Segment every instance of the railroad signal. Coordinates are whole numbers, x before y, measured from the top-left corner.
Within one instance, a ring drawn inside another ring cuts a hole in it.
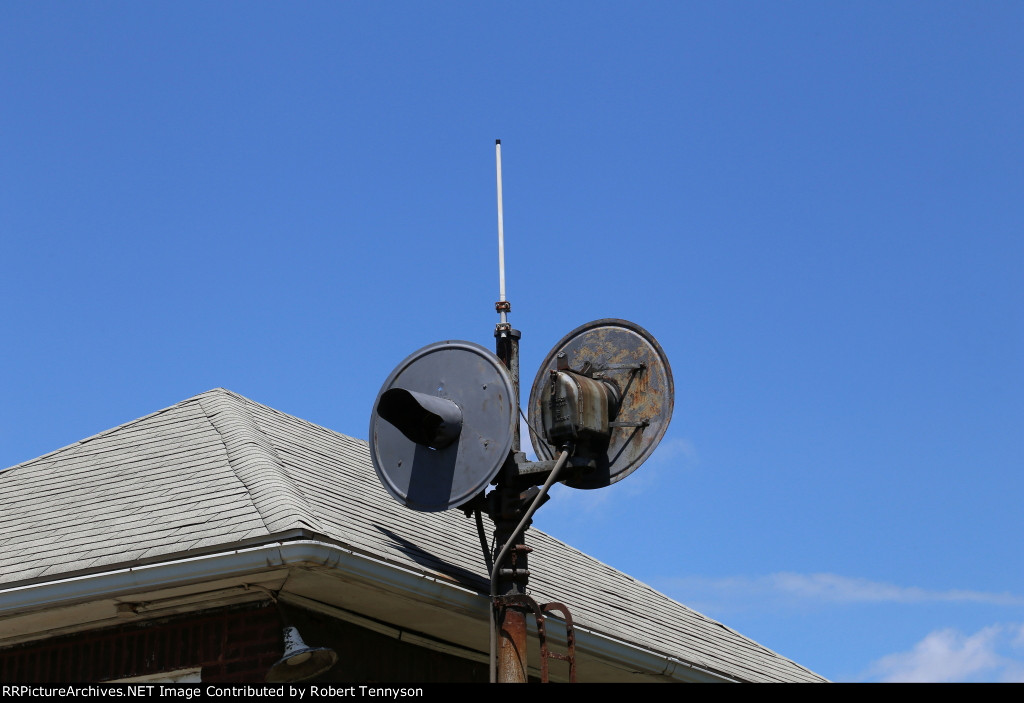
[[[443,341],[423,347],[402,361],[386,379],[370,411],[370,455],[381,484],[393,497],[407,507],[425,512],[458,508],[475,513],[489,571],[492,614],[490,623],[491,681],[514,682],[526,681],[526,613],[534,613],[542,639],[544,613],[562,612],[569,642],[573,642],[571,617],[563,604],[536,604],[527,593],[529,547],[523,543],[523,534],[555,481],[580,489],[605,488],[631,474],[649,457],[666,432],[674,405],[674,386],[669,362],[655,338],[638,324],[618,319],[602,319],[577,327],[558,342],[538,369],[530,394],[528,425],[538,461],[529,461],[519,448],[519,333],[506,321],[511,306],[505,295],[504,247],[500,140],[496,143],[499,247],[499,322],[494,330],[497,354],[469,341]],[[569,660],[571,680],[575,680],[575,661],[572,643],[566,656],[550,653],[542,640],[542,671],[546,677],[548,657]],[[494,551],[488,554],[480,514],[486,512],[494,524]]]

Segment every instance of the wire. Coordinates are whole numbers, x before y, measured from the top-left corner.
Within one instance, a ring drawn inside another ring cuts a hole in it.
[[[538,432],[536,428],[532,426],[520,407],[518,408],[519,414],[522,419],[532,433],[534,435],[541,439],[541,440],[538,444],[542,451],[537,454],[543,453],[547,456],[542,457],[545,460],[550,460],[554,457],[550,453],[549,447],[543,440],[544,435]],[[531,445],[532,443],[532,437],[531,439]]]
[[[476,524],[481,545],[488,573],[489,575],[493,571],[492,553],[488,545],[485,533],[481,511],[478,507],[474,512]]]

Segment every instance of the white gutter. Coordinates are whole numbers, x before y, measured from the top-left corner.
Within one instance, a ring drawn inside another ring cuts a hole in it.
[[[488,619],[489,603],[485,595],[447,580],[318,540],[297,540],[269,544],[223,552],[14,587],[0,590],[0,619],[30,612],[101,599],[109,599],[146,590],[165,589],[211,580],[238,577],[270,569],[303,566],[323,566],[363,581],[385,585],[402,594],[429,601],[445,609],[460,611],[484,622]],[[630,670],[644,671],[681,681],[735,681],[731,677],[576,626],[576,649],[604,660],[617,663]]]

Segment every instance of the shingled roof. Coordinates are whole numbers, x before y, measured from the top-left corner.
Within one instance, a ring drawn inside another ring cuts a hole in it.
[[[414,512],[398,504],[381,487],[371,465],[367,444],[273,409],[223,389],[215,389],[51,453],[0,472],[0,600],[26,586],[299,538],[320,540],[393,566],[461,587],[485,600],[487,578],[475,525],[458,510],[435,513]],[[578,626],[608,639],[625,642],[726,679],[746,681],[822,681],[820,676],[540,531],[531,528],[531,589],[537,600],[569,603]]]

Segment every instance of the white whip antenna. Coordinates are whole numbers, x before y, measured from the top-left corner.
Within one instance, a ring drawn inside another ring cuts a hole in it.
[[[510,305],[506,299],[505,282],[503,221],[502,186],[501,149],[500,139],[496,139],[495,149],[496,153],[497,191],[498,225],[499,284],[499,300],[496,307],[500,315],[500,321],[502,325],[507,325],[507,314],[510,310]]]

